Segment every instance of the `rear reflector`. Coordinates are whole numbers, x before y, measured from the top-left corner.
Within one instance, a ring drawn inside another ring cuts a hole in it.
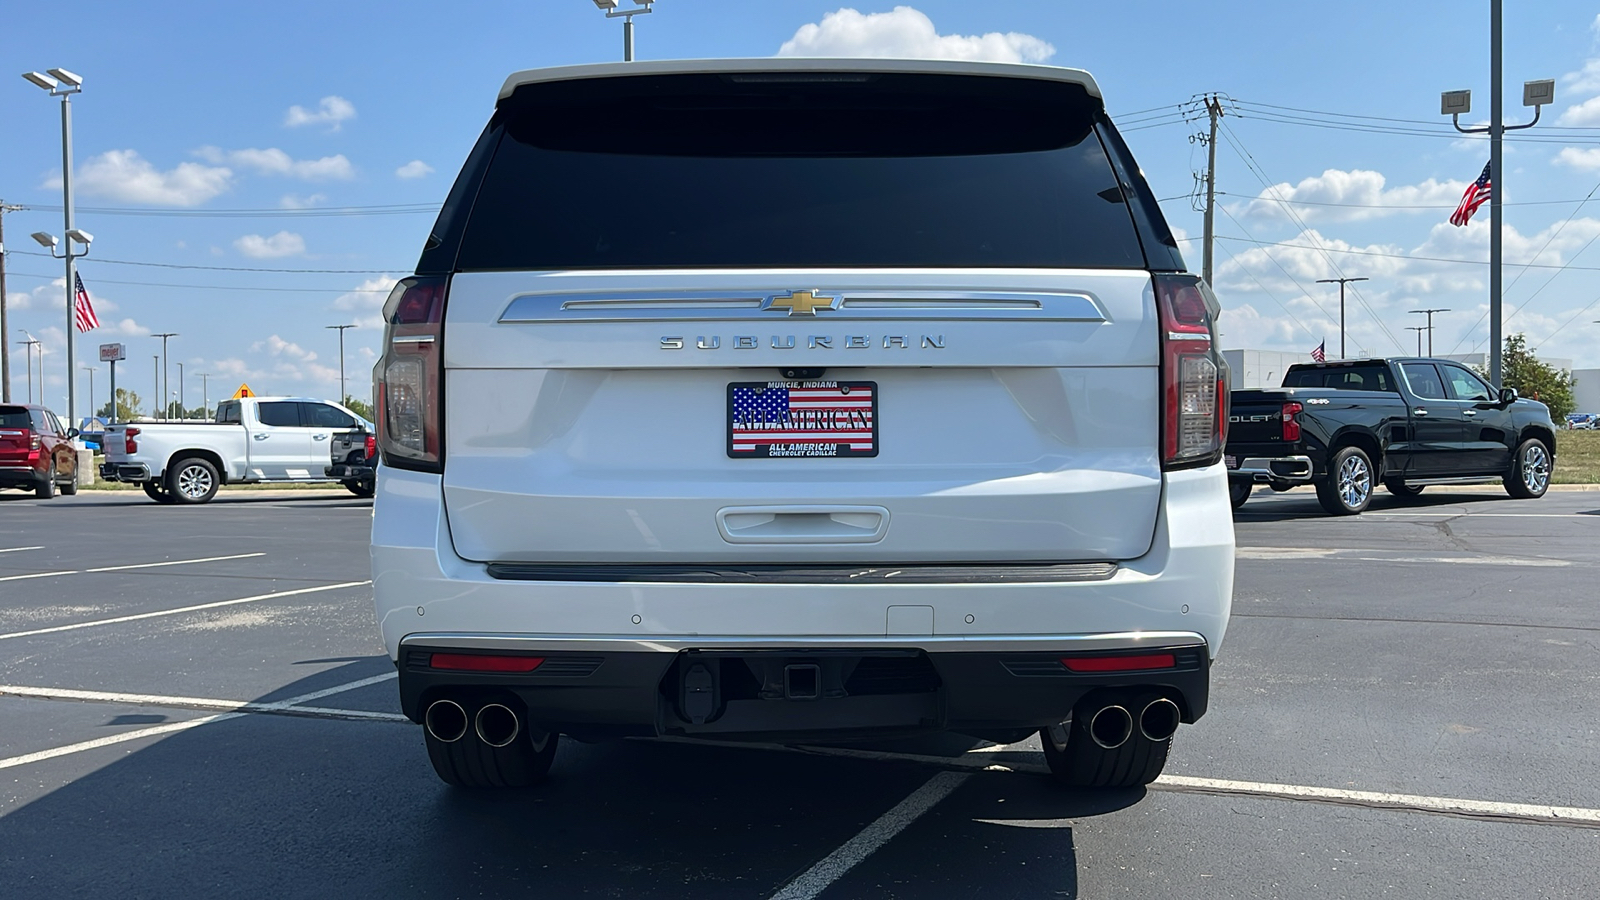
[[[523,673],[535,670],[544,662],[544,658],[536,657],[433,653],[429,664],[431,668],[464,671]]]
[[[1132,656],[1084,657],[1074,657],[1064,658],[1060,661],[1068,670],[1076,672],[1112,672],[1174,668],[1176,663],[1174,654],[1164,653]]]

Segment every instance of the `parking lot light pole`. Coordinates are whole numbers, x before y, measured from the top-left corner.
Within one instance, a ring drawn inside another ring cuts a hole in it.
[[[1405,330],[1411,330],[1417,332],[1417,354],[1419,357],[1423,355],[1422,334],[1429,329],[1423,326],[1407,326]],[[1431,348],[1430,353],[1431,356]]]
[[[1502,385],[1502,231],[1503,227],[1502,204],[1505,186],[1503,178],[1502,152],[1503,136],[1506,131],[1530,128],[1538,123],[1543,105],[1554,103],[1554,79],[1524,82],[1523,105],[1535,108],[1533,120],[1524,124],[1508,126],[1503,122],[1502,79],[1502,0],[1490,0],[1490,68],[1491,108],[1488,126],[1465,128],[1459,123],[1459,115],[1471,112],[1471,90],[1444,92],[1441,96],[1441,114],[1449,114],[1457,131],[1468,134],[1488,133],[1490,142],[1490,262],[1489,309],[1490,382],[1498,390]]]
[[[153,354],[154,368],[153,375],[154,379],[153,414],[156,418],[164,420],[161,409],[162,400],[161,393],[161,354]]]
[[[167,342],[170,337],[179,336],[178,333],[159,333],[150,335],[162,339],[162,351],[159,357],[160,362],[157,389],[158,402],[163,403],[163,409],[161,417],[164,421],[167,417],[168,407],[165,398],[170,388],[170,383],[167,377]]]
[[[210,416],[208,396],[208,383],[209,373],[197,373],[198,377],[202,377],[202,420],[209,420]]]
[[[624,61],[632,62],[634,58],[633,15],[652,13],[651,3],[655,0],[633,0],[637,5],[630,9],[618,9],[618,0],[593,0],[597,8],[603,11],[607,18],[624,18]]]
[[[96,414],[94,384],[94,376],[97,368],[93,366],[85,366],[81,368],[89,373],[89,399],[90,403],[88,416],[85,418],[93,418]]]
[[[23,73],[22,77],[61,100],[63,207],[66,241],[65,254],[61,257],[65,262],[66,330],[67,417],[69,421],[76,421],[75,396],[75,321],[75,259],[87,253],[89,240],[81,240],[85,248],[84,253],[74,253],[73,244],[81,237],[89,237],[78,232],[73,223],[74,211],[71,182],[72,170],[71,96],[82,91],[82,78],[66,69],[52,68],[45,73],[35,72]]]
[[[181,361],[177,363],[180,372],[180,385],[177,391],[178,401],[180,412],[180,419],[187,420],[187,408],[184,399],[184,383],[185,379],[184,374],[184,365]]]
[[[33,403],[33,350],[35,345],[40,345],[40,341],[34,339],[29,331],[19,329],[27,336],[28,340],[16,342],[26,347],[25,368],[27,379],[28,392],[27,403]],[[41,349],[41,403],[42,401],[42,347]]]
[[[1432,342],[1433,326],[1432,318],[1433,314],[1452,310],[1445,308],[1432,308],[1430,309],[1420,309],[1410,310],[1409,312],[1415,314],[1425,314],[1427,318],[1426,330],[1428,334],[1428,356],[1432,358],[1433,352],[1433,346]]]
[[[339,337],[340,386],[340,396],[338,401],[341,405],[345,404],[347,395],[345,373],[344,331],[358,326],[354,324],[346,324],[344,325],[329,325],[324,328],[337,330]]]
[[[1365,281],[1370,279],[1363,277],[1342,277],[1329,279],[1319,279],[1316,283],[1338,283],[1340,287],[1340,359],[1346,358],[1345,347],[1345,285],[1350,282]]]

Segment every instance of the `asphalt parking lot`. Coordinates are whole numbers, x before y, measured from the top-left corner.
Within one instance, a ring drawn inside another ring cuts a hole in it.
[[[563,743],[550,783],[523,794],[479,795],[448,790],[430,771],[418,729],[398,717],[394,677],[371,618],[366,548],[371,505],[341,492],[240,492],[203,507],[159,507],[140,495],[87,493],[46,502],[0,492],[0,897],[428,896],[809,897],[1593,897],[1600,864],[1600,589],[1600,492],[1559,492],[1525,503],[1488,490],[1423,496],[1404,506],[1382,493],[1363,517],[1330,520],[1309,493],[1257,494],[1236,516],[1240,549],[1232,625],[1216,670],[1209,716],[1179,731],[1165,778],[1146,791],[1074,792],[1047,782],[1036,742],[999,747],[954,737],[852,748],[728,747],[669,742]]]

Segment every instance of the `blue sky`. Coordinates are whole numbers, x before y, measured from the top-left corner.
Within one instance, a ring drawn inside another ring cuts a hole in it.
[[[46,403],[65,407],[61,268],[27,238],[31,231],[59,231],[59,105],[15,73],[60,66],[84,76],[85,92],[74,101],[78,225],[96,237],[82,270],[105,327],[79,339],[79,364],[90,364],[101,341],[129,344],[119,381],[149,398],[155,331],[172,331],[171,361],[186,364],[186,400],[197,406],[200,372],[210,372],[212,400],[246,380],[259,392],[337,395],[338,341],[326,325],[357,322],[346,338],[349,393],[366,397],[383,289],[412,267],[437,205],[489,113],[500,82],[515,69],[619,59],[622,30],[585,0],[524,0],[516,3],[172,4],[78,3],[64,26],[56,10],[18,3],[8,8],[0,44],[13,72],[0,78],[0,199],[30,208],[6,216],[13,394],[25,392],[21,328],[45,342]],[[828,3],[805,0],[662,0],[636,26],[640,58],[767,56],[783,50],[816,55],[964,55],[1083,67],[1094,73],[1175,227],[1196,238],[1202,223],[1186,197],[1204,157],[1179,106],[1206,91],[1233,97],[1219,149],[1218,289],[1225,305],[1224,345],[1304,351],[1338,337],[1336,293],[1316,278],[1369,276],[1348,310],[1350,352],[1413,352],[1412,307],[1438,306],[1436,352],[1483,350],[1488,209],[1462,230],[1444,223],[1457,197],[1488,159],[1485,142],[1440,133],[1439,90],[1473,88],[1475,122],[1488,115],[1488,2],[1344,3],[1333,13],[1324,5],[1253,2],[1004,2]],[[1599,230],[1600,171],[1600,4],[1509,3],[1504,42],[1508,120],[1527,121],[1519,85],[1529,79],[1558,78],[1556,103],[1540,126],[1507,143],[1507,301],[1508,332],[1524,331],[1541,353],[1600,366],[1600,270]],[[1200,268],[1198,241],[1184,244],[1192,269]]]

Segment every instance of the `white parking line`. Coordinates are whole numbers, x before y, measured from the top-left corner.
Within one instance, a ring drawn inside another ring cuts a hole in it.
[[[940,772],[845,843],[772,895],[771,900],[811,900],[959,787],[972,776],[953,772]]]
[[[65,746],[0,760],[0,769],[10,768],[140,739],[181,731],[216,722],[243,717],[251,713],[237,711],[181,722],[169,723],[121,733]],[[267,706],[285,708],[333,694],[366,686],[394,676],[394,675],[362,679],[343,685],[294,697]]]
[[[249,553],[233,555],[138,564],[103,567],[87,569],[82,571],[94,573],[149,568],[250,558],[265,556],[264,552]]]
[[[331,717],[384,721],[407,721],[406,716],[396,713],[300,706],[307,702],[362,687],[395,679],[398,673],[391,672],[293,698],[293,704],[288,701],[261,702],[207,698],[8,685],[0,685],[0,695],[52,700],[65,700],[222,711],[282,712],[292,709],[297,713]]]
[[[264,552],[192,559],[174,560],[160,562],[103,567],[80,570],[65,570],[0,577],[0,582],[35,578],[87,573],[96,573],[191,564],[265,556]],[[44,549],[42,548],[15,548],[19,550],[26,549]]]
[[[44,546],[31,546],[29,547],[0,548],[0,553],[5,553],[27,551],[44,549]]]
[[[177,608],[49,627],[19,632],[0,634],[0,640],[54,633],[178,614],[298,595],[370,585],[372,581],[366,580],[290,590]]]

